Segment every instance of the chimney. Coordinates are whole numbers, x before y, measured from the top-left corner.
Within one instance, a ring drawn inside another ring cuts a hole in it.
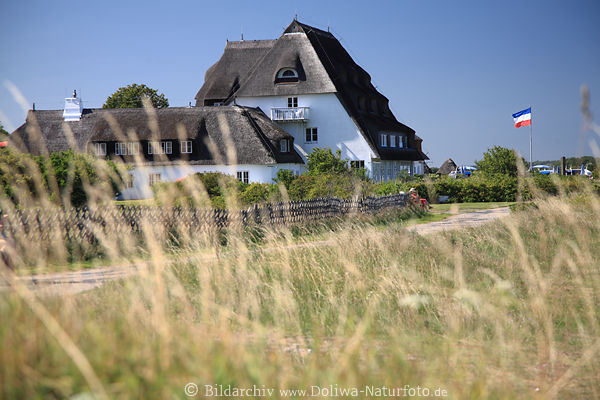
[[[82,108],[81,99],[77,98],[76,89],[73,92],[73,97],[69,98],[65,98],[65,105],[63,115],[64,121],[68,122],[71,121],[80,121],[82,113]]]

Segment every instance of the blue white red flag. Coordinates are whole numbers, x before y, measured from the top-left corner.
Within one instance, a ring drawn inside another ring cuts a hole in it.
[[[531,125],[531,106],[530,108],[520,111],[514,114],[512,114],[513,118],[514,118],[515,128],[519,128],[519,127]]]

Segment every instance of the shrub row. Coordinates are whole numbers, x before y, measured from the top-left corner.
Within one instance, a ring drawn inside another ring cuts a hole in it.
[[[439,195],[448,196],[448,202],[506,202],[531,199],[535,192],[556,196],[561,190],[567,193],[583,192],[590,181],[583,177],[566,177],[541,175],[525,178],[518,178],[505,175],[475,175],[467,179],[454,179],[447,177],[431,180],[425,180],[421,177],[374,183],[350,173],[325,173],[314,175],[291,176],[284,169],[277,179],[278,183],[241,183],[234,177],[216,173],[197,174],[179,182],[165,183],[155,186],[156,199],[163,205],[192,205],[205,206],[209,204],[216,208],[225,208],[227,195],[240,206],[246,206],[257,203],[282,201],[284,197],[281,190],[285,187],[289,200],[298,200],[331,197],[346,199],[372,195],[381,196],[410,191],[411,186],[417,190],[420,196],[436,203]],[[600,192],[599,183],[592,182],[595,191]],[[205,190],[199,190],[196,184],[201,182]]]

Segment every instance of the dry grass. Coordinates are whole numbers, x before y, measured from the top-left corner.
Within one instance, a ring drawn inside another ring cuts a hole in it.
[[[445,389],[450,398],[600,398],[600,199],[591,192],[576,198],[559,197],[537,200],[533,206],[487,226],[422,237],[410,233],[400,224],[387,224],[385,219],[337,221],[335,229],[323,224],[320,231],[331,230],[327,242],[298,244],[291,229],[250,233],[233,229],[223,234],[208,232],[200,238],[165,232],[159,226],[145,225],[141,237],[126,234],[115,237],[99,234],[98,249],[108,260],[122,260],[143,253],[148,262],[138,275],[79,295],[41,297],[16,282],[12,272],[1,268],[2,277],[15,285],[13,291],[0,293],[0,398],[186,398],[183,387],[190,381],[201,387],[198,397],[206,397],[204,384],[275,389],[273,398],[284,398],[278,389],[306,389],[310,395],[312,386],[346,388],[385,387]],[[18,236],[21,257],[15,258],[17,267],[33,263],[40,271],[68,256],[74,246],[56,237],[46,242],[30,243]],[[107,204],[101,190],[90,189],[91,204]],[[202,187],[190,189],[192,196],[207,196]],[[12,206],[2,199],[0,206],[10,210]],[[91,249],[82,246],[76,250],[83,254]],[[263,246],[253,244],[258,236]]]
[[[596,398],[600,396],[599,327],[600,205],[597,197],[590,195],[575,199],[553,199],[537,202],[537,206],[489,226],[424,237],[409,234],[397,224],[383,229],[371,223],[346,222],[325,245],[287,247],[292,234],[286,230],[267,234],[265,250],[251,250],[243,236],[230,232],[227,247],[211,258],[197,248],[184,248],[187,261],[178,262],[167,256],[163,246],[146,237],[151,261],[138,277],[106,284],[97,290],[75,296],[38,298],[24,288],[0,296],[0,393],[3,398],[63,398],[88,391],[111,398],[183,398],[185,383],[287,388],[379,386],[445,388],[452,398]]]

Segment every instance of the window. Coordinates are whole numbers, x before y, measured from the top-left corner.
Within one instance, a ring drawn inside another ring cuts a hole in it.
[[[381,147],[387,147],[387,139],[388,135],[386,134],[380,134],[380,143]]]
[[[398,147],[402,148],[406,148],[407,146],[407,136],[403,136],[405,135],[398,137]]]
[[[238,171],[237,174],[237,179],[241,182],[245,183],[249,183],[249,172],[247,171]]]
[[[294,82],[298,82],[299,77],[298,73],[295,69],[291,68],[284,68],[278,71],[275,82],[278,83]]]
[[[96,156],[106,156],[106,143],[94,143],[94,151]]]
[[[115,143],[115,155],[137,155],[139,152],[139,143],[135,142],[117,142],[119,143]]]
[[[363,96],[359,96],[358,98],[357,105],[359,110],[365,110],[365,103],[366,105],[365,97]]]
[[[180,143],[181,149],[181,153],[192,153],[192,141],[183,141]]]
[[[157,173],[153,174],[149,174],[149,185],[151,186],[160,182],[161,180],[161,175],[160,173]]]
[[[390,135],[389,138],[389,146],[394,148],[395,146],[396,148],[396,135]]]
[[[316,127],[314,128],[306,128],[306,143],[316,143],[318,140],[318,132]]]
[[[372,98],[368,104],[369,112],[374,113],[378,112],[377,111],[377,100]]]
[[[290,151],[290,143],[289,139],[281,139],[280,142],[280,150],[282,153],[286,153]]]
[[[139,154],[139,143],[135,142],[131,142],[127,143],[127,154],[131,155],[135,155]]]
[[[126,188],[133,188],[134,178],[133,174],[128,174],[128,178],[125,183],[126,184]]]
[[[126,155],[127,153],[126,143],[122,143],[118,142],[120,143],[115,143],[115,155]]]
[[[288,108],[294,108],[298,107],[298,97],[288,97]]]
[[[364,170],[365,164],[364,160],[358,160],[356,161],[350,161],[350,165],[351,169],[358,169],[363,168]]]
[[[160,142],[149,142],[148,145],[148,154],[172,154],[172,142],[170,141],[162,141]]]

